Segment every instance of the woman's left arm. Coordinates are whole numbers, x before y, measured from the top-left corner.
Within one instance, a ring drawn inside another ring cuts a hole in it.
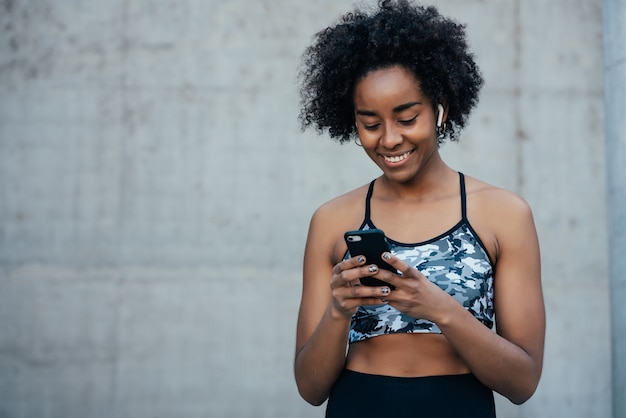
[[[436,323],[451,344],[467,364],[474,375],[487,386],[506,397],[516,404],[521,404],[530,398],[535,391],[542,373],[545,332],[545,311],[542,293],[539,244],[531,210],[523,199],[509,194],[497,209],[499,216],[491,218],[497,259],[495,265],[494,293],[496,333],[486,327],[453,298],[414,269],[392,256],[389,262],[403,272],[403,278],[381,271],[377,276],[395,285],[400,292],[393,291],[390,300],[392,305],[411,316],[426,318]]]
[[[449,341],[465,360],[476,377],[486,385],[509,399],[516,404],[521,404],[530,398],[538,385],[542,371],[545,334],[545,312],[542,289],[539,244],[531,209],[525,201],[518,197],[507,193],[507,198],[499,202],[498,215],[493,217],[496,254],[494,281],[494,298],[497,335],[488,329],[465,310],[464,315],[455,307],[459,315],[446,315],[437,324]]]

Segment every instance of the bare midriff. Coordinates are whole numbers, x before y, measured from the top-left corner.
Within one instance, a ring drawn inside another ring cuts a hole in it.
[[[346,365],[347,369],[363,373],[403,377],[414,377],[461,374],[471,373],[468,367],[442,334],[408,334],[404,333],[382,335],[350,344],[348,352]]]

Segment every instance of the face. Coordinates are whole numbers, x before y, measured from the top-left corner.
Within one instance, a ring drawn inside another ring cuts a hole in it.
[[[403,183],[409,182],[439,159],[436,129],[436,116],[431,101],[422,93],[418,81],[411,72],[400,66],[395,66],[370,72],[356,83],[354,97],[356,125],[361,144],[368,155],[383,171],[384,175],[391,180]]]

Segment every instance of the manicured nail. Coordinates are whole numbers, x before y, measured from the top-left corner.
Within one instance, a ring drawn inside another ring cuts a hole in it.
[[[369,266],[368,270],[372,273],[373,273],[377,272],[378,268],[376,267],[378,266],[372,265],[370,266]]]
[[[360,263],[364,263],[365,261],[365,257],[361,256],[359,256],[357,260]]]
[[[382,287],[384,288],[380,288],[382,289],[380,290],[383,295],[388,295],[390,293],[390,289],[387,287]]]
[[[382,258],[386,260],[388,260],[392,257],[391,256],[389,252],[385,252],[384,254],[383,252]]]

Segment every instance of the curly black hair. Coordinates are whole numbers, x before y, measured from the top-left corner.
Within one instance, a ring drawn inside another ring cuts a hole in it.
[[[299,76],[301,101],[300,121],[303,130],[313,125],[320,134],[327,130],[332,138],[344,143],[356,135],[353,97],[355,84],[369,72],[397,65],[403,66],[412,72],[420,82],[421,91],[434,103],[444,103],[449,105],[446,134],[452,140],[458,140],[458,131],[464,127],[471,110],[478,102],[478,94],[483,83],[483,78],[468,48],[465,36],[465,26],[439,14],[436,8],[413,5],[407,0],[379,0],[378,9],[370,14],[358,8],[342,16],[338,23],[319,32],[315,35],[313,44],[306,49],[302,57]]]

